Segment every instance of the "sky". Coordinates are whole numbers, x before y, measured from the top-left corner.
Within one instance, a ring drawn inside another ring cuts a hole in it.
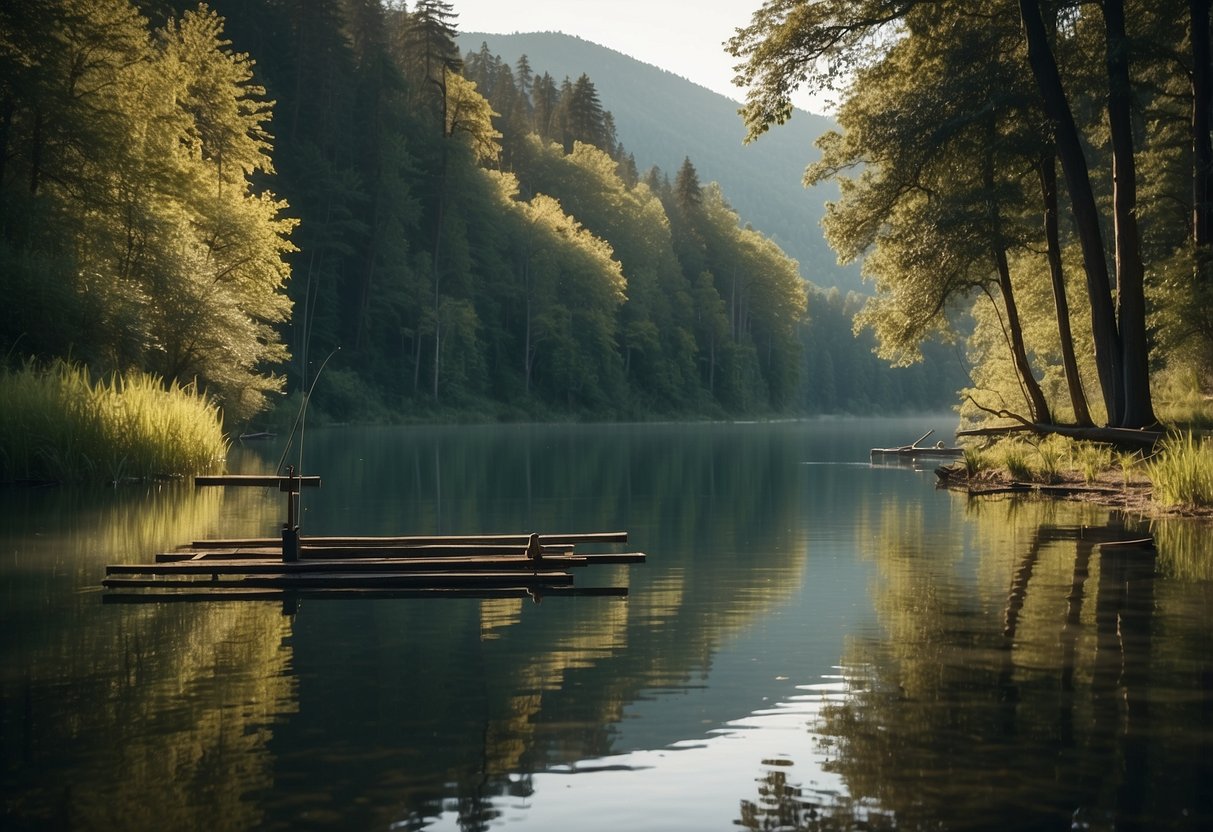
[[[561,0],[449,0],[458,16],[457,27],[460,32],[479,32],[499,34],[558,31],[603,45],[674,73],[731,98],[741,100],[743,91],[732,85],[734,58],[726,53],[723,45],[739,27],[745,27],[762,0]],[[821,113],[824,108],[806,95],[795,98],[796,105]]]

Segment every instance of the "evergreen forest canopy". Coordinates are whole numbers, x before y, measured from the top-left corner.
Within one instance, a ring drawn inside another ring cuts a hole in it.
[[[15,0],[0,8],[0,283],[10,309],[0,326],[7,363],[67,356],[99,374],[147,369],[170,382],[197,383],[223,405],[229,425],[244,425],[283,392],[316,388],[317,404],[334,420],[363,420],[470,413],[502,417],[760,414],[937,405],[956,384],[922,369],[890,371],[848,334],[857,299],[805,285],[793,260],[736,214],[717,185],[701,183],[690,158],[673,174],[637,168],[588,76],[554,78],[523,58],[510,66],[484,49],[462,57],[455,44],[457,12],[449,3],[382,4],[376,0],[247,0],[198,6],[153,0]]]
[[[1210,141],[1210,0],[1068,2],[1064,0],[769,0],[728,44],[748,93],[743,111],[752,139],[789,117],[789,92],[800,84],[841,88],[840,129],[821,138],[822,159],[808,168],[806,182],[838,178],[843,196],[827,211],[827,239],[843,259],[859,259],[877,289],[856,320],[877,335],[881,354],[897,362],[912,361],[925,338],[950,329],[954,314],[971,312],[969,415],[1009,417],[1023,424],[1143,428],[1155,423],[1152,377],[1164,371],[1207,383],[1213,364],[1213,270],[1210,201],[1213,190],[1213,146]]]
[[[618,137],[643,171],[655,165],[665,171],[676,172],[686,156],[692,159],[702,181],[718,183],[739,215],[775,242],[800,265],[801,276],[824,288],[836,286],[842,291],[863,289],[858,264],[841,265],[819,230],[827,201],[838,199],[838,187],[832,182],[806,189],[800,181],[817,137],[836,126],[832,119],[800,110],[785,128],[766,134],[760,144],[745,144],[746,127],[738,115],[738,102],[675,74],[574,36],[553,32],[498,34],[460,32],[458,42],[464,54],[484,49],[514,66],[522,55],[558,80],[566,75],[575,80],[584,72],[593,80],[604,107],[613,114]],[[722,49],[719,59],[728,60]]]

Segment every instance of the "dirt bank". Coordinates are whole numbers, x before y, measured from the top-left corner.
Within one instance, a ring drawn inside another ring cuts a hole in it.
[[[935,469],[938,487],[967,494],[974,498],[996,495],[1022,495],[1029,498],[1060,499],[1092,503],[1147,517],[1182,516],[1213,518],[1213,507],[1162,506],[1154,501],[1152,485],[1148,478],[1130,473],[1127,478],[1119,472],[1107,471],[1093,481],[1087,481],[1080,472],[1061,472],[1051,481],[1027,481],[1015,480],[1004,470],[983,470],[969,477],[962,463]]]

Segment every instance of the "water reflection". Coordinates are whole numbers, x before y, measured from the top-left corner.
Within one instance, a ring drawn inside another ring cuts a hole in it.
[[[1120,518],[1099,519],[1097,509],[1078,509],[1099,524],[1052,524],[1063,506],[1017,501],[982,504],[972,515],[969,544],[944,553],[923,542],[903,516],[884,517],[870,548],[881,578],[870,589],[883,627],[877,636],[849,641],[844,661],[851,670],[847,700],[826,709],[819,729],[839,752],[831,766],[847,783],[850,801],[868,800],[902,827],[1009,829],[1073,826],[1077,828],[1200,828],[1213,820],[1207,798],[1210,703],[1207,667],[1208,649],[1197,649],[1198,660],[1159,646],[1197,631],[1206,615],[1190,615],[1204,593],[1173,585],[1160,590],[1159,559],[1152,547],[1102,545],[1108,540],[1141,535]],[[832,827],[851,828],[855,820],[850,802],[829,810]],[[792,828],[819,828],[803,815]],[[1171,549],[1163,561],[1189,562]],[[1166,549],[1183,537],[1164,537]]]
[[[273,721],[292,710],[293,684],[289,676],[289,620],[265,606],[188,608],[169,606],[116,610],[100,606],[99,583],[107,561],[139,559],[209,532],[221,518],[223,495],[171,483],[94,492],[52,489],[6,493],[2,511],[5,533],[0,590],[0,716],[5,828],[189,828],[197,825],[201,807],[212,817],[229,819],[233,827],[255,827],[262,813],[247,795],[273,782],[266,745]]]
[[[1204,794],[1213,722],[1209,582],[1202,570],[1204,537],[1178,526],[1159,529],[1156,557],[1102,549],[1089,531],[1113,520],[1102,508],[1020,501],[974,502],[934,491],[930,474],[846,464],[923,430],[896,426],[885,436],[860,421],[825,425],[486,427],[313,432],[308,439],[308,468],[324,477],[324,487],[306,496],[305,531],[313,534],[626,530],[651,559],[642,568],[607,570],[601,582],[631,584],[630,599],[597,598],[303,601],[290,617],[276,603],[101,606],[96,588],[107,561],[139,558],[199,536],[271,534],[282,517],[279,494],[190,489],[84,496],[9,495],[0,532],[0,755],[5,828],[214,826],[248,828],[712,828],[991,828],[1075,822],[1093,827],[1211,817]],[[282,450],[271,442],[235,467],[246,472],[270,470]]]

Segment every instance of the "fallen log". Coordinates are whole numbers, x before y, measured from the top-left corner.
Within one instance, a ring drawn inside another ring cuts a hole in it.
[[[1022,433],[1031,433],[1039,436],[1060,435],[1080,440],[1112,445],[1123,450],[1152,452],[1157,444],[1167,435],[1164,431],[1155,429],[1138,429],[1111,427],[1086,427],[1040,423],[1025,423],[963,430],[956,432],[957,437],[989,437],[1006,436]]]

